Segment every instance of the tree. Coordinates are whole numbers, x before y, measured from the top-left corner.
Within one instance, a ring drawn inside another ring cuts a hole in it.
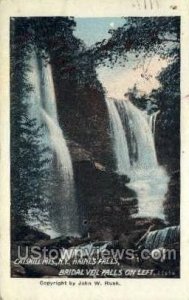
[[[44,211],[45,216],[49,196],[46,189],[46,185],[50,178],[49,168],[47,168],[47,164],[51,162],[51,156],[50,149],[41,142],[41,139],[44,129],[35,118],[32,118],[29,112],[31,105],[28,100],[33,92],[33,88],[28,79],[31,69],[29,63],[30,55],[33,49],[33,37],[30,25],[26,19],[11,19],[11,56],[10,67],[11,89],[11,192],[12,196],[11,207],[12,217],[15,222],[24,222],[28,217],[29,210],[33,213],[36,207],[37,207]],[[35,213],[35,218],[39,217],[39,213]]]
[[[112,29],[110,30],[111,36],[108,40],[104,40],[95,44],[93,48],[88,50],[85,54],[92,57],[96,64],[105,63],[111,65],[117,62],[117,60],[121,57],[124,64],[128,61],[128,54],[132,52],[136,55],[136,58],[141,55],[145,58],[155,54],[160,56],[163,58],[168,58],[170,57],[178,59],[179,55],[180,39],[180,17],[129,17],[125,19],[125,24],[121,27],[114,30]]]
[[[40,124],[38,119],[30,115],[31,106],[30,99],[33,92],[33,87],[30,82],[29,77],[31,71],[30,60],[31,53],[34,51],[45,60],[51,63],[54,73],[56,93],[61,90],[59,88],[62,84],[64,88],[63,98],[65,103],[59,104],[59,113],[61,116],[61,108],[66,108],[67,90],[65,87],[69,88],[70,94],[69,99],[75,99],[75,93],[79,90],[86,86],[93,86],[95,79],[97,82],[95,70],[92,71],[86,62],[84,69],[78,64],[79,53],[84,49],[83,43],[73,36],[73,29],[75,25],[73,18],[12,18],[11,21],[11,167],[12,211],[12,219],[25,221],[28,217],[28,214],[33,217],[40,219],[39,209],[46,214],[52,198],[54,189],[56,189],[57,181],[56,175],[51,173],[51,167],[53,163],[52,153],[48,146],[42,141],[45,134],[45,128]],[[46,188],[47,184],[49,188]]]
[[[179,131],[180,121],[179,117],[180,107],[180,17],[130,17],[125,19],[125,24],[121,27],[110,31],[111,37],[107,40],[95,44],[93,48],[88,50],[88,55],[90,55],[96,64],[108,64],[110,67],[120,60],[127,67],[129,56],[132,52],[142,65],[146,59],[155,55],[165,59],[169,62],[168,67],[163,70],[158,77],[160,84],[160,88],[149,95],[140,96],[135,86],[132,90],[129,91],[133,103],[141,109],[147,109],[148,102],[151,102],[151,108],[150,112],[161,110],[157,118],[157,122],[158,131],[156,137],[156,142],[158,150],[158,155],[161,163],[166,164],[170,167],[178,168],[179,162]],[[175,142],[177,146],[175,147]]]
[[[157,121],[157,146],[160,160],[163,164],[167,164],[169,169],[174,170],[179,169],[180,161],[179,163],[180,153],[180,62],[177,60],[169,65],[166,69],[161,72],[158,78],[161,84],[160,88],[157,90],[152,92],[152,98],[156,99],[156,103],[160,112]]]

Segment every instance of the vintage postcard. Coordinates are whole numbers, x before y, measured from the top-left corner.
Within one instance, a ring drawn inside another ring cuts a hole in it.
[[[1,259],[2,265],[1,287],[3,300],[52,298],[79,299],[79,292],[83,298],[99,299],[102,292],[102,299],[133,299],[140,296],[147,298],[157,289],[154,299],[187,299],[188,259],[186,255],[188,249],[187,220],[188,155],[187,134],[189,106],[187,101],[189,93],[187,82],[189,74],[188,35],[189,13],[187,1],[134,1],[103,2],[89,1],[39,1],[21,5],[21,1],[1,1],[1,26],[2,90],[1,109],[2,119],[2,171],[4,167],[2,190],[3,207],[1,223],[2,237]]]

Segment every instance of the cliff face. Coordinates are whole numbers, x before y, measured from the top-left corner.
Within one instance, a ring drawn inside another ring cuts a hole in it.
[[[180,130],[179,117],[178,115],[178,120],[176,125],[171,122],[170,120],[170,123],[166,117],[163,113],[160,113],[157,117],[156,126],[155,139],[156,143],[155,143],[158,160],[161,165],[165,166],[168,172],[170,173],[178,171],[180,167]],[[166,128],[165,126],[165,121],[167,126]]]
[[[135,192],[129,189],[126,185],[130,179],[126,176],[121,176],[114,172],[97,161],[91,153],[81,147],[82,146],[72,141],[68,143],[68,144],[72,158],[73,164],[77,196],[79,208],[79,213],[81,220],[83,234],[89,233],[93,236],[98,235],[98,238],[102,239],[106,239],[111,235],[115,236],[121,232],[125,231],[127,229],[131,215],[135,212],[137,212],[137,201]]]
[[[72,159],[74,171],[76,190],[83,234],[89,233],[95,235],[99,232],[99,239],[105,239],[104,235],[116,235],[116,233],[123,231],[128,224],[128,219],[136,207],[137,202],[135,193],[127,188],[125,184],[130,180],[126,177],[120,176],[113,171],[115,166],[109,129],[109,118],[103,91],[97,84],[95,87],[86,85],[79,90],[78,83],[61,77],[56,66],[54,73],[55,88],[60,125],[63,129],[64,133],[67,138],[68,145]]]
[[[167,121],[168,124],[166,128],[163,124],[165,123],[165,117],[161,113],[157,116],[156,129],[156,133],[155,137],[156,143],[156,150],[159,163],[165,168],[169,176],[169,181],[168,190],[166,195],[166,199],[164,203],[164,212],[166,216],[167,221],[172,225],[178,225],[180,222],[180,136],[179,131],[180,133],[179,115],[176,124]]]
[[[109,171],[99,163],[94,161],[84,161],[74,162],[76,189],[80,210],[80,214],[82,217],[84,229],[94,235],[99,234],[99,238],[103,238],[102,235],[108,232],[114,235],[114,237],[127,229],[130,217],[133,212],[137,212],[137,202],[136,195],[133,191],[126,187],[126,183],[130,180],[125,176],[121,176],[115,173]]]
[[[85,86],[79,86],[77,82],[68,78],[62,78],[56,66],[53,70],[57,103],[60,125],[62,127],[67,140],[73,163],[78,202],[80,207],[80,214],[82,221],[83,231],[99,231],[102,227],[115,233],[120,232],[129,226],[129,220],[133,213],[136,213],[137,207],[137,196],[135,192],[128,189],[125,185],[127,181],[123,182],[123,178],[114,172],[115,168],[115,160],[113,156],[112,146],[109,128],[109,117],[102,87],[99,89],[99,83],[93,86],[85,84]],[[160,116],[158,115],[156,133],[156,147],[159,162],[169,171],[169,165],[173,165],[167,163],[169,155],[169,140],[167,136],[163,136],[164,131],[161,128]],[[175,195],[177,206],[175,212],[175,205],[172,200],[172,192],[168,192],[164,207],[167,218],[171,225],[178,224],[179,216],[179,192]],[[174,213],[170,212],[173,207]],[[172,184],[170,183],[169,189]]]
[[[60,124],[64,131],[65,135],[68,139],[80,144],[83,148],[90,152],[97,160],[106,165],[112,166],[113,161],[109,131],[109,125],[108,114],[103,92],[103,91],[87,85],[81,88],[73,81],[65,80],[60,79],[59,73],[54,69],[55,87],[57,100],[57,104]]]

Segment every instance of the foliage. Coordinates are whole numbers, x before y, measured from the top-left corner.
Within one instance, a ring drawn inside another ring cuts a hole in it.
[[[158,148],[162,151],[159,151],[159,155],[162,162],[167,164],[170,168],[175,170],[179,169],[180,147],[180,65],[179,61],[176,61],[171,64],[163,71],[160,73],[159,78],[161,86],[157,91],[153,91],[152,95],[156,102],[161,113],[158,118],[158,122],[157,124],[158,130],[157,134],[159,137]]]
[[[97,129],[100,123],[98,118],[101,114],[101,121],[104,117],[104,110],[98,112],[98,103],[103,103],[105,92],[97,77],[96,69],[97,65],[107,65],[113,67],[118,61],[127,66],[130,52],[142,62],[154,54],[172,61],[169,65],[159,76],[161,87],[149,96],[139,96],[136,87],[129,91],[135,105],[143,109],[147,109],[149,102],[151,111],[158,109],[162,112],[158,117],[158,137],[157,146],[161,163],[169,163],[169,156],[178,161],[179,155],[179,118],[180,102],[179,71],[180,21],[179,17],[149,17],[144,18],[134,17],[125,18],[125,24],[117,29],[110,31],[110,38],[97,43],[92,48],[85,48],[84,43],[73,35],[76,24],[74,18],[62,17],[31,17],[29,18],[11,18],[11,70],[10,74],[11,78],[11,153],[12,195],[12,210],[16,217],[25,217],[30,208],[40,207],[44,210],[50,198],[48,191],[45,186],[51,184],[50,164],[51,153],[47,146],[41,143],[42,137],[45,129],[40,125],[36,119],[29,117],[30,104],[28,100],[33,90],[28,77],[30,70],[29,60],[31,52],[35,49],[39,55],[51,63],[54,79],[60,122],[67,115],[75,115],[76,120],[82,120],[84,134],[83,139],[87,143],[93,139],[94,145],[100,134]],[[95,108],[95,115],[90,115],[92,104]],[[89,101],[93,101],[90,107]],[[173,146],[176,142],[177,147]]]
[[[23,222],[25,218],[28,218],[28,211],[34,210],[37,206],[43,210],[45,215],[49,195],[46,189],[46,185],[49,180],[50,176],[47,166],[49,162],[48,155],[50,158],[50,153],[48,147],[41,142],[41,139],[44,129],[35,118],[31,117],[30,112],[31,104],[28,100],[33,92],[33,88],[28,79],[31,69],[29,63],[30,54],[33,48],[31,29],[25,18],[21,19],[11,20],[11,37],[10,41],[11,45],[10,66],[11,91],[11,184],[12,200],[11,204],[12,216],[15,221]],[[40,217],[37,213],[36,216]]]
[[[95,44],[93,48],[88,50],[88,56],[92,56],[92,57],[97,64],[106,62],[110,65],[116,63],[120,56],[124,62],[128,62],[128,53],[134,53],[137,59],[141,53],[145,58],[155,54],[163,58],[171,57],[173,58],[178,57],[180,37],[180,21],[179,17],[143,17],[145,18],[137,17],[130,17],[125,19],[125,24],[121,27],[114,30],[110,30],[111,35],[110,39],[99,42]]]
[[[125,24],[121,27],[115,30],[111,30],[111,35],[110,39],[96,44],[91,51],[92,55],[96,58],[97,63],[101,63],[105,60],[110,65],[114,65],[119,58],[127,63],[130,53],[136,54],[135,55],[143,65],[144,60],[155,55],[160,57],[169,61],[168,67],[162,70],[157,79],[160,81],[160,86],[157,90],[153,90],[151,94],[141,96],[135,85],[129,92],[131,101],[142,110],[146,110],[150,113],[159,110],[160,112],[157,119],[157,133],[156,140],[160,162],[169,166],[169,168],[178,168],[179,163],[179,151],[180,103],[180,17],[147,17],[143,18],[133,17],[125,18]]]
[[[33,92],[33,88],[30,82],[30,71],[31,73],[30,59],[31,53],[34,51],[44,59],[51,63],[56,78],[55,84],[63,85],[65,98],[67,93],[66,86],[70,91],[70,97],[85,89],[85,93],[92,88],[97,85],[102,89],[96,77],[96,72],[93,66],[83,61],[82,64],[78,63],[79,59],[79,55],[84,49],[83,43],[74,37],[73,33],[75,22],[72,18],[54,18],[11,18],[11,56],[10,58],[11,70],[10,74],[11,78],[11,176],[12,201],[12,217],[17,220],[21,220],[28,219],[28,213],[35,218],[40,218],[39,209],[46,215],[48,208],[51,203],[52,194],[56,187],[56,178],[51,174],[52,158],[52,154],[47,145],[43,142],[46,129],[42,126],[37,118],[31,117],[30,113],[32,104],[30,102],[31,96]],[[46,188],[47,184],[50,188]]]

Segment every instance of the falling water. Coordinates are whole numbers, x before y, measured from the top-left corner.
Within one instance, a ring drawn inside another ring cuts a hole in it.
[[[131,180],[128,186],[137,192],[138,200],[138,210],[137,217],[158,217],[164,219],[163,207],[163,203],[168,186],[168,177],[164,169],[158,165],[153,135],[147,119],[143,113],[128,100],[118,100],[111,98],[107,98],[106,101],[108,109],[110,121],[110,129],[112,137],[115,159],[116,157],[116,162],[117,172],[120,174],[125,174],[129,176]]]
[[[112,137],[113,142],[114,152],[116,156],[117,166],[117,171],[121,174],[130,174],[130,161],[126,138],[123,126],[118,112],[114,101],[112,99],[106,101],[110,115],[110,125]]]
[[[79,224],[77,206],[75,197],[74,180],[73,170],[71,158],[63,132],[59,125],[57,111],[55,95],[51,68],[50,64],[45,62],[34,54],[31,59],[32,75],[31,73],[30,80],[34,90],[33,97],[36,105],[41,113],[41,123],[45,124],[48,130],[49,142],[51,148],[54,154],[54,162],[53,170],[56,178],[55,179],[56,187],[54,193],[54,199],[52,199],[50,215],[52,226],[54,231],[53,235],[64,234],[78,234],[78,228]]]
[[[126,125],[130,130],[130,131],[135,138],[135,142],[133,143],[134,140],[128,137],[127,140],[129,145],[131,145],[131,157],[137,150],[137,156],[134,162],[135,168],[140,169],[148,169],[157,167],[157,161],[153,137],[151,133],[150,128],[146,119],[139,109],[133,105],[130,101],[122,101],[118,100],[116,104],[123,123],[124,120]]]
[[[180,227],[178,226],[170,226],[172,227],[167,227],[161,230],[158,230],[152,231],[147,235],[144,246],[145,246],[146,249],[151,249],[149,250],[156,249],[162,247],[167,247],[165,246],[171,245],[175,243],[179,243],[180,235]]]
[[[155,135],[156,123],[157,115],[158,115],[160,111],[159,110],[149,115],[149,125],[153,134],[154,137]]]

